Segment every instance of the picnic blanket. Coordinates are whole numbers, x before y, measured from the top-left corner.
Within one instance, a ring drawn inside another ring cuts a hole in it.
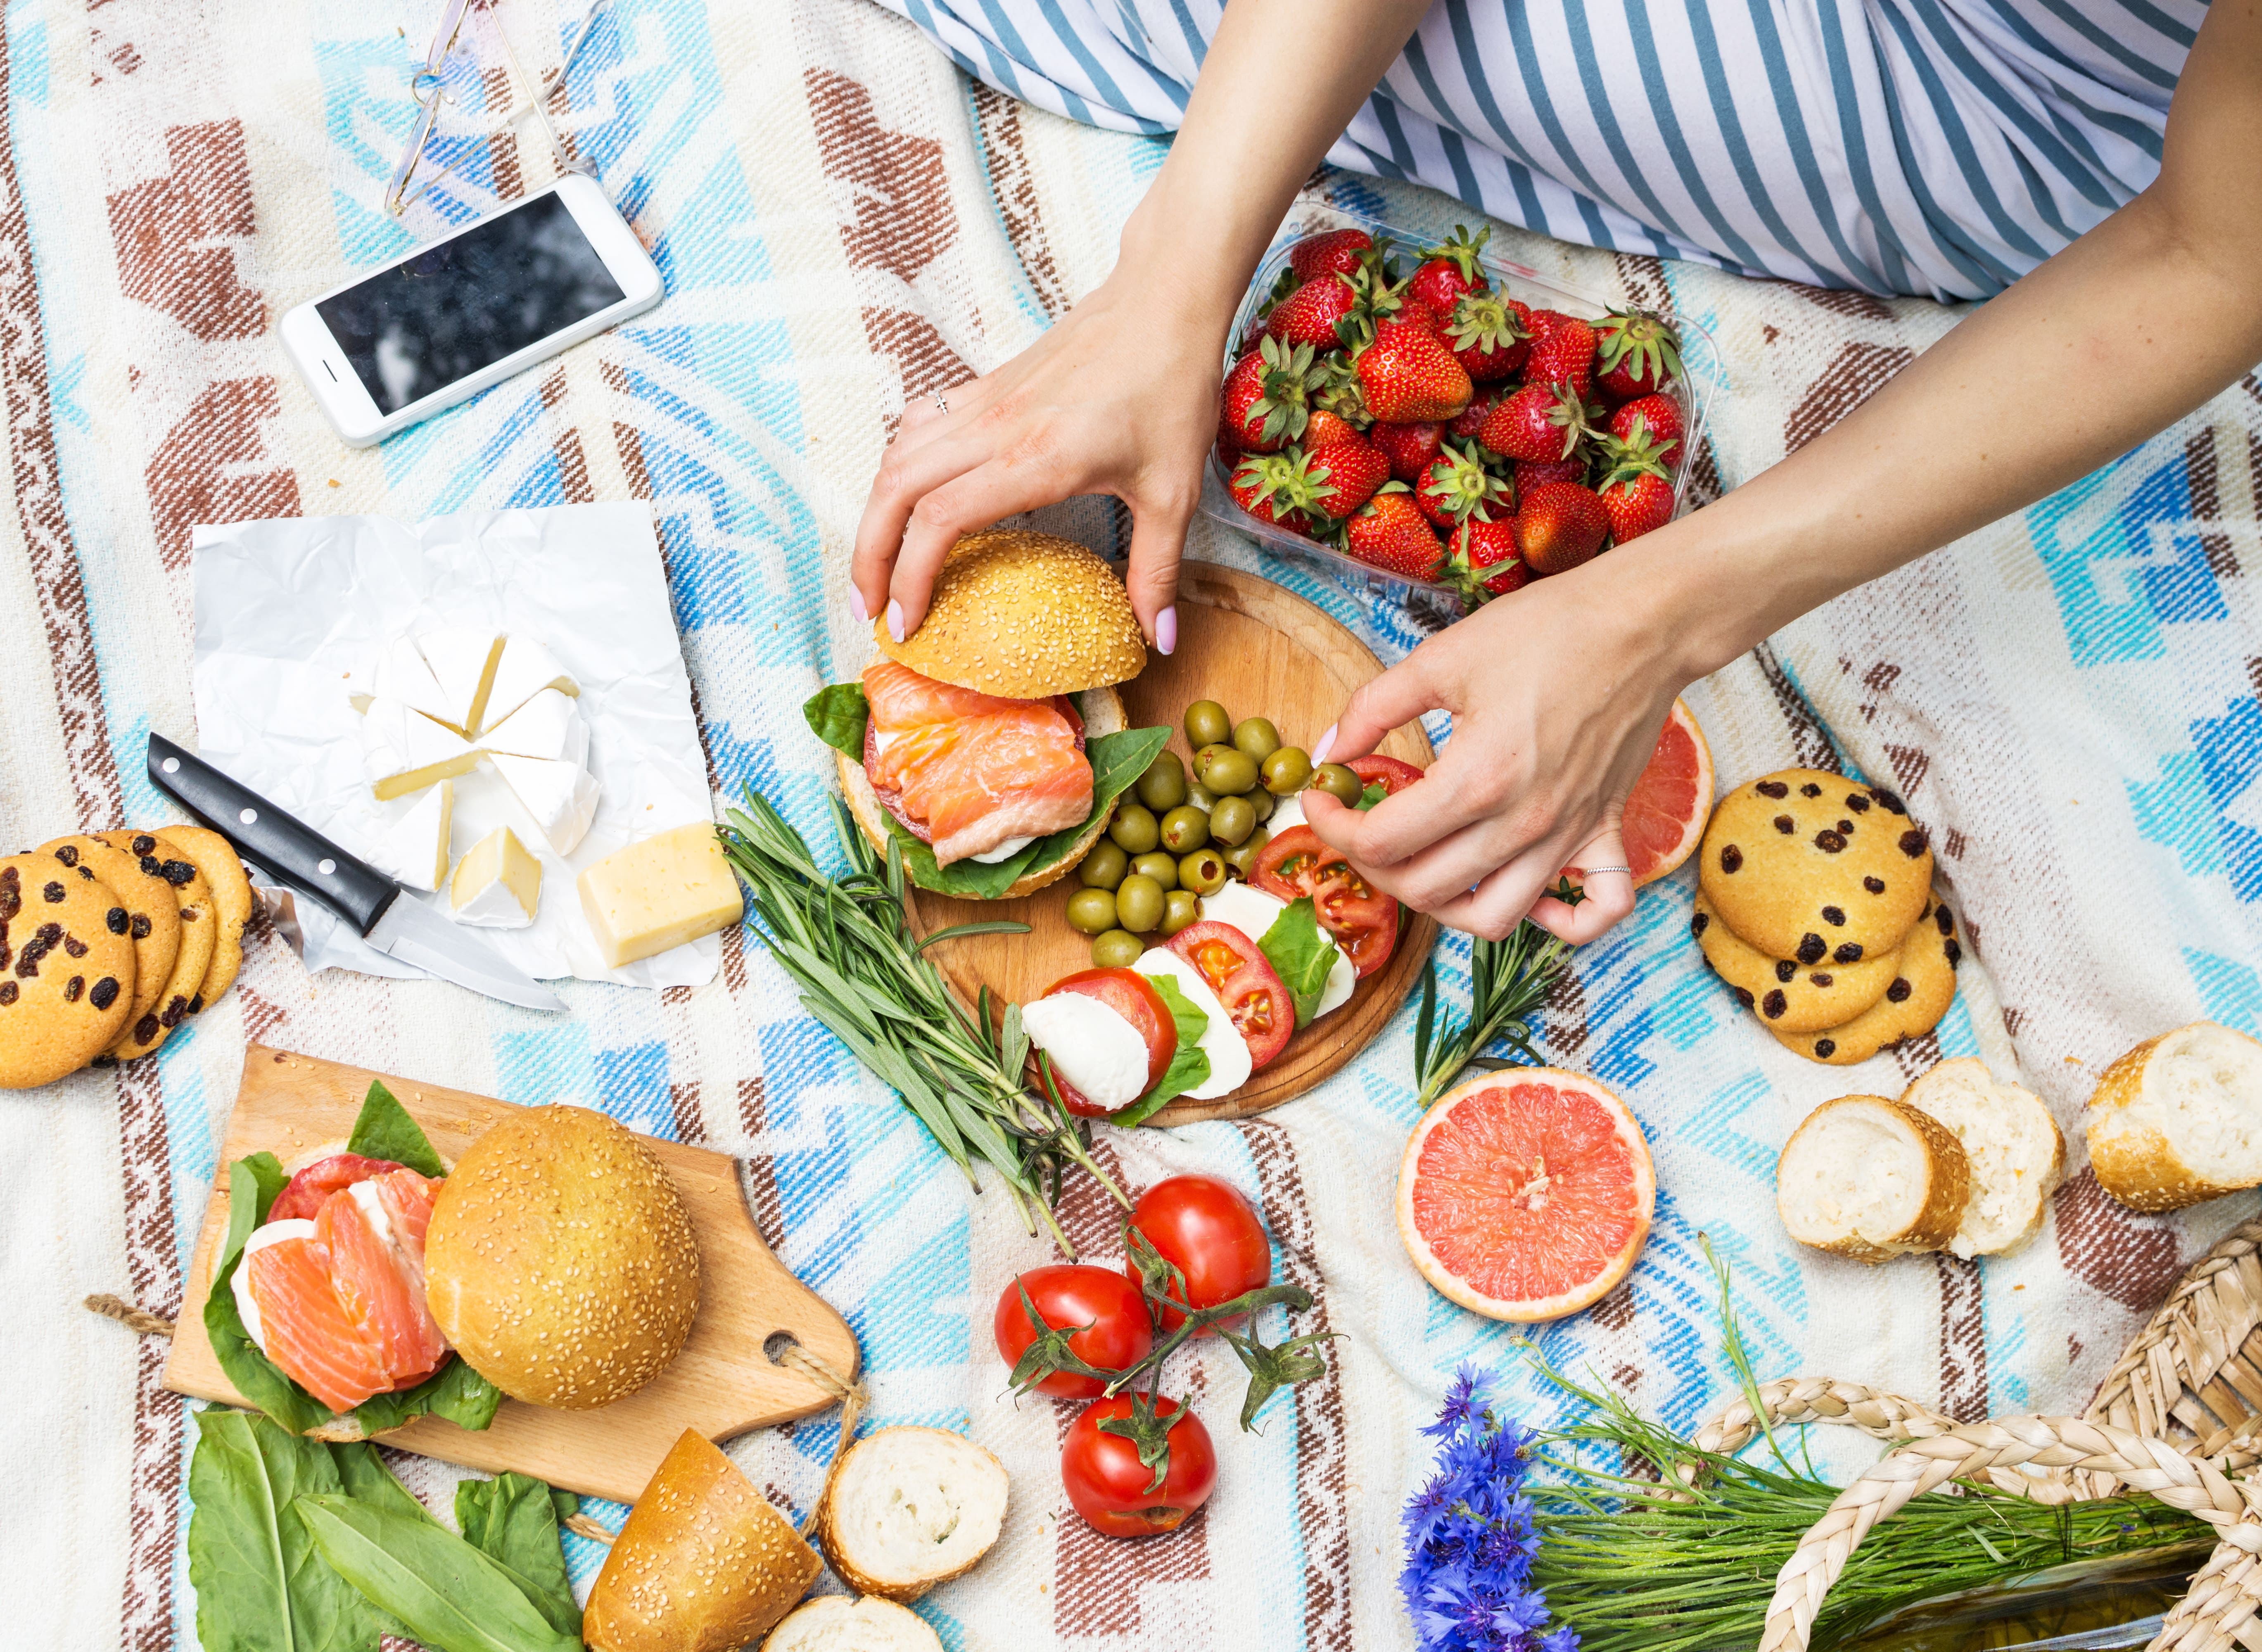
[[[657,519],[717,804],[755,785],[816,829],[831,766],[798,715],[807,693],[863,664],[842,570],[863,493],[904,401],[1003,362],[1095,284],[1167,141],[1079,129],[970,83],[904,22],[865,0],[614,0],[557,101],[557,123],[654,248],[669,293],[654,313],[368,452],[340,446],[283,363],[271,331],[288,306],[412,242],[378,203],[413,113],[405,77],[438,8],[424,0],[249,5],[172,0],[11,0],[0,68],[0,386],[13,485],[0,559],[0,840],[171,816],[141,774],[148,732],[191,741],[190,528],[254,516],[645,500]],[[1957,1414],[2075,1410],[2179,1266],[2253,1205],[2245,1196],[2147,1220],[2103,1199],[2082,1158],[2076,1115],[2101,1066],[2142,1036],[2203,1015],[2251,1031],[2262,1015],[2262,630],[2244,566],[2262,554],[2262,386],[2253,380],[2065,493],[1815,613],[1689,692],[1725,783],[1797,761],[1892,783],[1940,845],[1940,876],[1971,941],[1957,1004],[1933,1037],[1848,1071],[1800,1063],[1736,1010],[1688,940],[1689,874],[1646,890],[1632,919],[1583,952],[1545,1014],[1545,1051],[1617,1087],[1647,1129],[1661,1185],[1653,1238],[1631,1280],[1589,1314],[1535,1333],[1543,1350],[1685,1428],[1718,1403],[1728,1378],[1700,1232],[1734,1266],[1738,1311],[1763,1374],[1812,1371],[1872,1381]],[[568,982],[569,1020],[544,1020],[441,985],[306,971],[281,936],[256,928],[240,985],[147,1062],[0,1099],[0,1287],[12,1329],[0,1386],[0,1573],[18,1634],[51,1647],[193,1647],[184,1403],[159,1385],[164,1348],[78,1308],[96,1290],[172,1314],[249,1041],[537,1103],[566,1099],[738,1156],[760,1230],[861,1337],[878,1423],[964,1428],[1008,1464],[1014,1499],[998,1552],[918,1605],[951,1648],[1402,1648],[1397,1510],[1428,1464],[1416,1433],[1458,1364],[1497,1369],[1510,1409],[1552,1414],[1505,1327],[1466,1315],[1425,1288],[1399,1247],[1390,1192],[1412,1111],[1409,1013],[1322,1090],[1253,1121],[1099,1136],[1102,1162],[1132,1185],[1192,1167],[1229,1177],[1262,1206],[1284,1276],[1313,1290],[1335,1367],[1237,1432],[1238,1367],[1212,1353],[1173,1370],[1220,1444],[1222,1479],[1207,1512],[1169,1538],[1102,1540],[1066,1510],[1055,1465],[1068,1410],[1007,1398],[987,1318],[1008,1275],[1046,1257],[996,1193],[976,1196],[897,1103],[809,1018],[756,941],[731,934],[712,985],[658,993]],[[2037,1240],[2004,1259],[1916,1259],[1873,1271],[1792,1246],[1772,1211],[1773,1158],[1797,1120],[1830,1095],[1897,1088],[1937,1057],[1975,1054],[2039,1091],[2069,1131],[2069,1176]],[[1707,490],[1733,487],[1826,429],[1955,321],[1951,311],[1583,250],[1496,229],[1503,253],[1571,283],[1704,320],[1728,379],[1701,474]],[[731,1452],[779,1505],[805,1513],[837,1443],[837,1412],[735,1441]],[[1344,594],[1204,523],[1192,552],[1276,576],[1398,654],[1421,639],[1415,617]],[[525,128],[457,148],[464,190],[508,199],[547,179],[547,147]],[[1423,231],[1468,215],[1439,196],[1324,173],[1313,190]],[[537,74],[579,7],[506,0],[494,14]],[[1121,511],[1085,500],[1045,523],[1119,552]],[[1111,1212],[1086,1181],[1065,1202],[1078,1244],[1112,1252]],[[411,1487],[442,1504],[454,1470],[401,1458]],[[1438,949],[1445,996],[1466,992],[1465,947]],[[585,1587],[601,1555],[574,1538],[571,1562]],[[486,55],[489,108],[515,97]]]

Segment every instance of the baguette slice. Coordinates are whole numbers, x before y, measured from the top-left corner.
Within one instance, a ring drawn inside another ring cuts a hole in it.
[[[1953,1133],[1920,1109],[1885,1097],[1856,1094],[1825,1102],[1795,1130],[1778,1160],[1778,1211],[1790,1237],[1801,1243],[1871,1265],[1904,1253],[1941,1249],[1955,1236],[1969,1201],[1970,1181],[1968,1158]]]
[[[2100,1185],[2121,1203],[2139,1212],[2163,1213],[2262,1184],[2262,1042],[2213,1022],[2198,1021],[2136,1045],[2105,1071],[2092,1099],[2086,1140]]]
[[[909,1609],[883,1598],[868,1598],[853,1602],[841,1596],[822,1596],[806,1602],[778,1626],[763,1643],[762,1652],[941,1652],[941,1642],[935,1630]]]
[[[906,1603],[972,1568],[997,1541],[1008,1500],[1008,1475],[993,1454],[955,1432],[905,1425],[879,1430],[849,1448],[834,1474],[813,1536],[837,1575],[858,1593]]]
[[[1946,1248],[1963,1259],[2016,1250],[2039,1231],[2048,1196],[2057,1185],[2064,1165],[2064,1140],[2047,1107],[2021,1086],[1998,1082],[1977,1059],[1962,1058],[1939,1063],[1907,1087],[1900,1100],[1926,1113],[1955,1133],[1969,1160],[1972,1187],[1963,1219]]]

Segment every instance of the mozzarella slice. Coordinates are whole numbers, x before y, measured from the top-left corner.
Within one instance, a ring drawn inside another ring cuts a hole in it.
[[[521,928],[533,922],[537,910],[543,868],[508,827],[498,827],[475,845],[457,866],[450,887],[451,913],[457,922],[477,927]]]
[[[374,794],[379,801],[386,801],[469,772],[479,761],[479,753],[448,727],[399,702],[381,698],[371,701],[359,730]]]
[[[544,689],[501,721],[492,725],[479,738],[479,745],[488,752],[584,765],[587,760],[588,730],[572,700],[558,690]]]
[[[998,863],[1010,858],[1037,840],[1032,836],[1010,837],[993,848],[969,856],[974,862],[987,864]]]
[[[373,864],[407,886],[423,891],[436,890],[446,877],[450,862],[454,781],[443,780],[425,792],[404,815],[390,827],[371,858]]]
[[[366,712],[371,698],[396,701],[461,732],[448,700],[411,638],[404,636],[394,639],[379,657],[369,681],[370,694],[357,696],[360,710]]]
[[[419,635],[415,643],[450,709],[446,720],[470,738],[480,728],[505,638],[491,627],[452,627]]]
[[[570,854],[588,831],[601,795],[594,776],[576,763],[496,754],[490,759],[550,847],[560,855]]]
[[[240,1261],[230,1283],[246,1332],[263,1354],[266,1351],[260,1311],[249,1287],[249,1259],[255,1252],[291,1238],[311,1238],[315,1231],[315,1223],[306,1218],[270,1223],[255,1230],[248,1237]]]
[[[1338,941],[1336,960],[1330,969],[1314,1013],[1315,1021],[1339,1007],[1349,1000],[1356,988],[1357,971]]]
[[[1259,941],[1286,910],[1286,904],[1268,893],[1244,884],[1229,881],[1221,890],[1201,900],[1202,916],[1207,920],[1226,922]],[[1338,942],[1336,955],[1312,1017],[1315,1021],[1346,1003],[1355,989],[1358,974]]]
[[[1293,794],[1278,799],[1271,814],[1262,825],[1273,837],[1294,826],[1307,824],[1299,795]]]
[[[1209,1018],[1197,1046],[1209,1057],[1211,1076],[1199,1086],[1184,1093],[1188,1100],[1214,1100],[1241,1087],[1254,1068],[1250,1049],[1233,1024],[1228,1012],[1198,970],[1173,953],[1159,948],[1145,952],[1132,967],[1144,976],[1171,976],[1189,1000]]]
[[[1113,1113],[1131,1104],[1145,1093],[1149,1059],[1146,1042],[1136,1028],[1110,1006],[1082,993],[1061,992],[1022,1006],[1022,1023],[1033,1044],[1046,1052],[1055,1072],[1092,1104]]]
[[[485,715],[489,726],[511,718],[535,696],[548,689],[570,698],[578,697],[581,689],[542,643],[531,638],[515,635],[506,638],[485,705]]]

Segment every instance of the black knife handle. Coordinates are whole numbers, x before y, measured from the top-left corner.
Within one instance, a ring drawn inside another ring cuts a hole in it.
[[[332,908],[365,936],[401,891],[399,884],[218,769],[165,738],[154,734],[148,736],[147,762],[150,781],[228,840],[238,853]]]

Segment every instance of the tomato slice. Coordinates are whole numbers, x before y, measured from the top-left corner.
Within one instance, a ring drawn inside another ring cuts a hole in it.
[[[1149,1066],[1145,1091],[1150,1091],[1167,1071],[1177,1050],[1177,1025],[1157,992],[1132,969],[1100,968],[1076,973],[1054,984],[1044,996],[1069,992],[1092,998],[1116,1012],[1137,1031],[1147,1046]],[[1079,1116],[1102,1118],[1112,1116],[1108,1110],[1087,1100],[1054,1066],[1053,1078],[1069,1110]]]
[[[1250,1052],[1252,1068],[1261,1068],[1279,1054],[1294,1030],[1293,999],[1258,946],[1237,927],[1222,922],[1206,920],[1190,926],[1165,942],[1169,949],[1194,968],[1223,1004]]]
[[[1365,977],[1382,967],[1394,949],[1401,921],[1395,898],[1372,887],[1338,851],[1323,843],[1308,826],[1296,826],[1271,839],[1259,855],[1249,881],[1285,902],[1307,895],[1314,899],[1318,922],[1340,943],[1358,977]]]
[[[1394,795],[1423,778],[1423,771],[1402,761],[1378,754],[1352,759],[1346,766],[1365,783],[1381,783],[1386,796]]]
[[[352,1185],[404,1168],[400,1164],[342,1152],[309,1164],[292,1177],[271,1204],[268,1217],[270,1223],[291,1219],[313,1219],[332,1194]]]

